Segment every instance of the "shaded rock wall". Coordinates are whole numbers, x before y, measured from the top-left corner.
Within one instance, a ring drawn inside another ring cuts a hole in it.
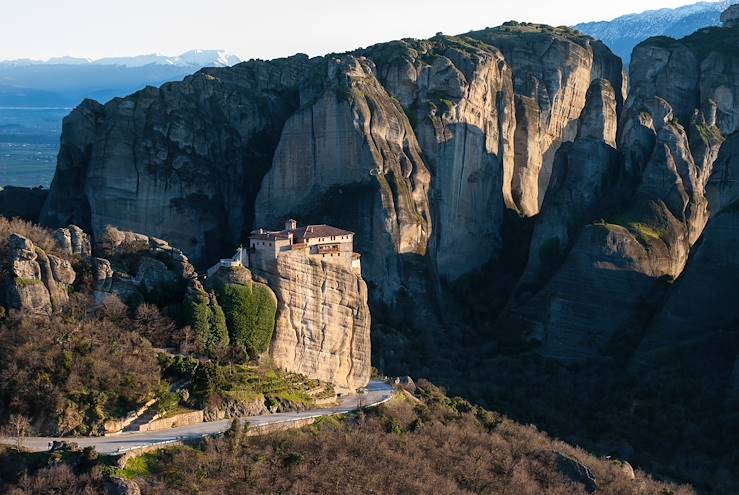
[[[411,280],[419,256],[430,259],[432,270],[429,280],[419,284],[424,292],[433,291],[436,277],[454,280],[496,259],[503,243],[500,231],[506,207],[527,215],[537,214],[546,190],[554,156],[561,142],[574,140],[592,79],[608,79],[618,109],[622,103],[620,62],[597,42],[567,30],[514,24],[457,37],[438,36],[429,40],[407,40],[379,45],[347,55],[310,58],[299,56],[267,62],[253,61],[222,69],[206,69],[180,82],[153,88],[101,105],[87,100],[67,118],[55,182],[41,217],[46,224],[59,225],[74,219],[99,235],[107,224],[160,237],[180,246],[198,264],[205,264],[232,250],[253,226],[274,227],[290,214],[304,221],[317,217],[355,231],[365,258],[365,276],[377,289],[377,298],[390,303]],[[341,207],[353,208],[351,215],[342,215]]]

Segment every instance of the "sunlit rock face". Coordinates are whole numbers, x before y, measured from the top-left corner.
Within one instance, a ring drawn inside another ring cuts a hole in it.
[[[339,393],[352,392],[367,385],[371,373],[370,330],[371,319],[367,299],[367,287],[361,276],[341,265],[327,262],[305,256],[299,252],[281,254],[268,270],[255,270],[255,274],[265,278],[277,299],[277,320],[270,355],[276,365],[281,368],[331,383]]]

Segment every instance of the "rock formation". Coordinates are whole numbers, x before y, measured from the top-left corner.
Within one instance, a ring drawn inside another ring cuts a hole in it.
[[[149,87],[125,99],[115,99],[104,106],[87,99],[65,119],[56,177],[42,213],[41,223],[58,227],[74,222],[99,237],[107,225],[166,239],[174,245],[181,246],[197,261],[217,259],[223,249],[238,244],[243,231],[249,228],[253,214],[255,197],[263,174],[270,167],[273,151],[281,128],[299,104],[296,88],[311,72],[313,65],[304,55],[272,62],[254,62],[223,69],[208,69],[177,83],[167,84],[158,89]]]
[[[504,371],[526,369],[531,362],[552,363],[586,383],[588,370],[617,370],[621,384],[599,383],[595,408],[609,408],[611,387],[621,386],[617,413],[639,422],[640,395],[660,397],[662,409],[677,417],[696,408],[672,403],[662,386],[667,375],[690,383],[681,399],[701,397],[713,416],[695,429],[732,420],[714,411],[739,403],[739,345],[733,335],[739,317],[732,298],[737,276],[737,178],[739,117],[739,70],[736,7],[723,15],[724,26],[702,29],[680,40],[656,36],[633,50],[627,98],[621,62],[601,43],[569,29],[514,23],[461,35],[394,41],[339,55],[246,62],[231,68],[205,69],[179,83],[171,83],[107,103],[83,102],[65,121],[57,171],[41,218],[57,228],[72,221],[93,229],[98,243],[107,224],[168,240],[203,267],[231,252],[254,226],[273,228],[290,216],[304,223],[331,223],[355,232],[364,279],[316,264],[285,258],[272,273],[264,273],[280,305],[273,355],[283,367],[333,381],[348,389],[363,381],[369,361],[367,294],[373,311],[373,347],[377,366],[389,373],[427,376],[444,369],[456,379],[512,349],[535,350]],[[164,260],[152,255],[140,273],[133,273],[125,283],[136,288],[162,276]],[[43,264],[20,249],[19,269],[41,274]],[[99,261],[100,284],[114,286],[111,266]],[[29,305],[47,307],[42,291],[27,288]],[[661,422],[645,419],[630,443]],[[145,236],[146,250],[161,242]],[[472,348],[479,349],[479,360],[467,359]]]
[[[734,28],[739,26],[739,6],[735,5],[732,5],[722,13],[720,19],[723,27]]]
[[[272,270],[254,272],[266,279],[277,297],[278,305],[276,327],[269,355],[279,367],[333,384],[338,393],[345,393],[367,385],[370,375],[370,312],[367,303],[367,286],[360,276],[341,266],[306,257],[294,252],[281,254]]]
[[[603,177],[612,182],[596,181],[577,189],[577,193],[605,197],[606,203],[592,211],[593,202],[583,201],[572,193],[566,194],[566,210],[572,217],[585,206],[591,206],[591,220],[600,219],[583,230],[562,263],[543,287],[530,287],[536,294],[530,300],[516,301],[503,321],[509,328],[530,333],[532,338],[542,343],[542,353],[560,359],[589,359],[605,353],[619,340],[643,331],[655,306],[659,304],[669,281],[677,280],[685,269],[693,246],[703,234],[709,214],[706,186],[725,137],[737,131],[735,99],[737,78],[732,71],[734,55],[718,45],[706,45],[706,33],[699,32],[683,40],[657,38],[646,41],[634,50],[631,68],[631,91],[621,119],[618,146],[623,158],[623,172],[618,171],[618,165]],[[555,231],[549,220],[559,210],[546,208],[540,217],[535,230],[526,274],[539,270],[537,256],[543,255],[539,232]],[[727,29],[713,28],[711,35],[730,43],[733,33]],[[591,151],[586,159],[592,166],[604,161]],[[564,236],[552,236],[551,249],[558,248]]]
[[[76,274],[70,262],[54,255],[48,254],[43,250],[35,246],[31,240],[18,234],[12,234],[9,239],[9,278],[5,280],[5,298],[7,306],[12,309],[20,310],[35,314],[50,315],[54,309],[58,309],[68,301],[68,289],[75,280]]]
[[[621,63],[600,44],[569,30],[514,24],[457,37],[438,36],[429,40],[408,40],[378,45],[351,54],[310,59],[302,55],[269,62],[253,61],[222,69],[206,69],[180,82],[147,89],[103,106],[87,100],[66,119],[58,170],[41,218],[50,226],[76,221],[91,227],[97,237],[107,224],[163,238],[182,249],[199,264],[210,263],[238,244],[255,224],[270,228],[289,215],[343,225],[354,231],[365,252],[364,274],[378,289],[373,297],[389,303],[404,289],[421,292],[433,290],[435,275],[418,277],[418,266],[426,270],[425,256],[443,279],[455,280],[494,260],[503,245],[500,232],[506,205],[525,215],[537,214],[544,197],[557,148],[576,137],[591,80],[606,79],[618,110],[622,103]]]
[[[75,225],[70,225],[69,227],[59,228],[54,232],[54,236],[61,249],[67,254],[82,257],[89,257],[92,253],[92,249],[89,237],[81,228]]]
[[[182,295],[189,289],[200,290],[202,288],[194,268],[182,251],[169,245],[166,241],[129,231],[124,231],[108,226],[103,231],[98,241],[100,253],[107,258],[94,257],[87,260],[88,267],[92,275],[96,301],[100,303],[113,295],[125,302],[132,297],[142,297],[149,296],[157,299],[170,300],[178,294]],[[136,261],[132,267],[125,263],[127,269],[115,270],[109,259],[123,258],[124,262],[132,254]]]

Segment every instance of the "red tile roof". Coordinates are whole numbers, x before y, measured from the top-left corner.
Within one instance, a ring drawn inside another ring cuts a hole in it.
[[[320,225],[311,225],[302,227],[289,231],[285,230],[279,231],[268,231],[261,229],[252,231],[249,236],[250,239],[259,239],[270,240],[278,238],[286,239],[291,232],[293,234],[295,243],[303,242],[309,239],[320,238],[326,238],[350,235],[355,234],[349,231],[337,228],[329,225],[322,224]]]
[[[353,232],[352,232],[323,224],[321,225],[311,225],[298,228],[293,231],[296,238],[305,239],[338,236],[353,235]]]

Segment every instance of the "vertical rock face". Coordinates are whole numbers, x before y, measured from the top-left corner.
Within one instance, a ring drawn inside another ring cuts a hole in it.
[[[370,314],[367,302],[367,287],[362,278],[341,266],[306,257],[298,253],[285,253],[278,257],[273,270],[255,272],[267,279],[278,300],[277,320],[270,355],[279,367],[325,381],[334,385],[338,392],[345,393],[367,385],[370,375]]]
[[[514,208],[524,215],[537,214],[549,181],[553,159],[560,143],[575,139],[591,80],[608,79],[619,109],[621,102],[621,63],[600,44],[567,29],[511,24],[462,36],[438,36],[430,40],[407,40],[379,45],[349,55],[311,59],[301,56],[268,62],[253,61],[230,68],[204,70],[180,82],[146,90],[102,105],[87,100],[66,119],[57,175],[42,215],[45,224],[58,225],[74,220],[100,234],[107,224],[167,239],[185,250],[198,265],[212,260],[241,241],[244,233],[256,224],[268,226],[290,214],[309,220],[317,218],[351,228],[365,247],[366,277],[380,289],[377,296],[389,302],[400,288],[409,285],[409,263],[388,258],[392,254],[408,260],[428,255],[437,274],[452,281],[494,260],[502,244],[500,230],[505,208]]]
[[[398,274],[386,266],[386,257],[406,253],[425,254],[431,230],[428,194],[430,177],[411,126],[400,104],[391,98],[375,77],[375,68],[370,61],[349,56],[327,62],[326,88],[317,97],[316,101],[300,110],[287,121],[277,148],[271,170],[266,175],[256,201],[256,220],[258,225],[277,226],[285,217],[319,209],[321,201],[335,188],[348,187],[371,191],[379,197],[364,215],[378,220],[357,230],[360,236],[376,240],[377,250],[367,266],[374,279],[397,279]]]
[[[68,288],[74,282],[76,275],[70,263],[66,260],[47,253],[35,246],[31,240],[17,234],[12,234],[9,239],[9,246],[10,254],[8,259],[10,278],[5,281],[6,302],[9,308],[36,314],[49,315],[55,308],[59,308],[68,301]]]
[[[708,182],[706,194],[711,198],[710,206],[711,218],[704,231],[701,243],[695,248],[692,258],[650,325],[649,330],[634,356],[634,365],[641,366],[654,362],[661,348],[677,348],[716,337],[722,331],[733,326],[739,317],[739,312],[734,301],[733,288],[739,275],[739,259],[736,255],[739,244],[739,212],[737,205],[739,194],[735,179],[739,174],[739,134],[734,133],[722,146],[720,155],[713,165],[713,172]]]
[[[621,119],[618,146],[623,156],[623,175],[616,188],[610,188],[608,205],[598,213],[605,221],[586,227],[551,280],[530,300],[510,310],[507,322],[512,327],[528,328],[535,338],[543,341],[543,353],[562,359],[585,359],[598,356],[622,337],[645,331],[649,342],[652,338],[645,327],[668,287],[663,283],[679,278],[687,265],[691,249],[704,232],[709,216],[708,196],[732,196],[724,191],[706,192],[706,186],[725,137],[737,131],[735,96],[737,79],[732,69],[737,63],[732,49],[721,48],[736,43],[735,33],[729,29],[715,28],[701,31],[680,41],[655,37],[634,49],[631,68],[631,92]],[[553,212],[546,208],[537,224],[537,229]],[[532,250],[527,274],[538,267],[531,259],[536,253]],[[610,139],[596,125],[590,124],[604,140]],[[608,318],[601,319],[603,307],[612,308]],[[574,213],[582,202],[577,201],[567,209]],[[536,229],[531,248],[536,248],[539,237]],[[585,116],[580,121],[584,126],[589,119]],[[598,193],[591,184],[586,190]],[[551,237],[561,242],[562,235]],[[654,338],[664,343],[664,336]]]
[[[290,59],[239,65],[233,68],[204,70],[182,82],[167,84],[158,89],[149,87],[125,99],[115,99],[103,106],[87,99],[65,119],[57,173],[41,217],[43,224],[60,227],[72,221],[99,236],[107,224],[167,239],[176,245],[184,247],[197,261],[217,258],[221,249],[238,242],[253,215],[253,201],[262,176],[271,163],[271,152],[282,125],[298,103],[294,88],[310,71],[307,56],[297,56]]]
[[[578,125],[578,131],[577,138],[591,138],[602,141],[611,147],[616,148],[616,141],[618,118],[616,93],[610,82],[605,79],[596,79],[590,85],[586,99],[586,105],[583,109]]]
[[[576,137],[579,119],[584,107],[588,90],[593,79],[606,79],[610,81],[619,109],[623,101],[622,88],[622,62],[599,43],[564,29],[527,24],[507,23],[503,27],[470,33],[471,37],[500,48],[512,69],[514,88],[516,95],[515,171],[512,182],[512,195],[517,208],[523,215],[530,216],[539,212],[548,185],[555,154],[562,142],[571,141]]]
[[[519,282],[516,298],[525,297],[535,291],[570,249],[582,227],[595,220],[602,209],[601,203],[617,182],[620,174],[620,158],[615,148],[617,113],[617,103],[614,89],[608,81],[598,78],[591,85],[585,107],[580,119],[577,139],[572,143],[566,143],[558,150],[553,166],[552,175],[541,212],[537,219],[531,239],[527,266]]]
[[[401,102],[412,122],[427,164],[432,167],[432,195],[437,198],[432,215],[434,226],[431,255],[440,276],[451,280],[477,269],[491,259],[501,247],[500,228],[506,203],[511,203],[510,186],[513,170],[515,115],[513,88],[510,69],[499,49],[480,43],[476,45],[455,43],[451,37],[438,36],[428,41],[405,40],[371,47],[365,53],[378,63],[379,77],[390,93]],[[470,238],[478,239],[476,243],[469,243]]]

